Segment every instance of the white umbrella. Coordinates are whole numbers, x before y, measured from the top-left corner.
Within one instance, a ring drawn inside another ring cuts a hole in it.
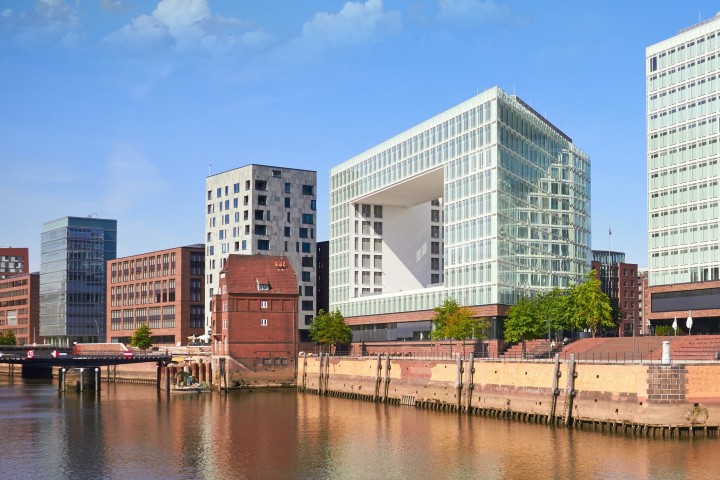
[[[691,329],[693,324],[693,320],[691,314],[691,312],[690,311],[686,321],[686,326],[690,332]]]
[[[677,322],[677,318],[675,317],[673,322],[672,327],[675,333],[676,334],[677,334],[677,330],[678,326]]]

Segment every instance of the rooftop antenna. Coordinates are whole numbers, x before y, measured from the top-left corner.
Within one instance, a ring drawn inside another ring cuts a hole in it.
[[[98,214],[94,212],[89,214],[88,213],[87,218],[93,218],[93,216],[97,217]]]
[[[208,164],[208,176],[212,175],[211,174],[211,170],[212,164]]]

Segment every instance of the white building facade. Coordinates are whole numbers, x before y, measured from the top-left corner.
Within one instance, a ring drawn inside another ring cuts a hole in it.
[[[382,340],[385,333],[389,339],[425,339],[434,308],[450,297],[461,305],[483,307],[474,311],[496,321],[520,297],[580,282],[589,267],[590,243],[590,158],[572,144],[572,140],[521,100],[494,87],[331,169],[330,183],[330,308],[340,310],[354,329],[355,340]]]
[[[720,16],[686,29],[669,39],[648,47],[646,53],[648,174],[649,286],[713,280],[720,280],[720,252],[719,248],[720,216],[718,201],[720,196],[718,158],[720,98]]]
[[[228,254],[248,254],[283,255],[289,258],[297,275],[299,296],[298,309],[298,327],[305,331],[316,312],[316,185],[317,173],[313,171],[252,164],[206,177],[206,284],[205,289],[206,331],[210,331],[211,319],[210,301],[213,295],[218,293],[219,272],[224,267]]]
[[[687,331],[688,317],[695,318],[692,334],[717,334],[720,330],[720,209],[720,177],[718,141],[720,134],[720,19],[720,15],[684,29],[675,36],[646,48],[647,175],[648,195],[648,291],[645,297],[645,321],[653,325],[671,325],[677,317],[682,329]]]

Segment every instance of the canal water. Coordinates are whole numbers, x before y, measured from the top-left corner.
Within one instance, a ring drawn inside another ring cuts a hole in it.
[[[292,391],[218,394],[158,394],[153,386],[104,385],[99,397],[93,392],[59,394],[54,384],[0,376],[0,479],[446,479],[720,479],[720,440],[702,438],[671,440],[626,437],[622,435],[579,431],[492,419],[296,393]]]

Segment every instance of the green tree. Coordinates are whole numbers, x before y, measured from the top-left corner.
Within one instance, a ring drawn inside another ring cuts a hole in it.
[[[143,324],[137,328],[132,336],[130,341],[130,345],[141,349],[146,350],[151,347],[153,343],[152,338],[152,333],[150,329],[147,324]]]
[[[522,344],[522,354],[524,358],[526,354],[526,341],[530,339],[542,338],[547,331],[547,324],[542,317],[539,306],[539,299],[533,298],[523,297],[514,305],[510,309],[504,325],[504,330],[505,340],[512,343],[520,341]]]
[[[573,287],[570,291],[568,302],[568,311],[575,326],[580,330],[590,330],[593,337],[595,337],[597,330],[606,327],[614,327],[614,323],[612,317],[612,309],[608,296],[600,290],[600,281],[596,278],[596,274],[595,270],[591,270],[586,276],[586,280],[582,283]]]
[[[443,304],[435,308],[436,315],[433,319],[434,328],[430,335],[430,339],[437,340],[444,338],[463,341],[463,357],[465,354],[465,341],[470,338],[475,339],[485,338],[484,332],[489,326],[489,321],[485,318],[479,318],[473,317],[471,312],[467,309],[459,306],[454,299],[446,299]]]
[[[572,325],[567,312],[567,306],[569,291],[565,289],[555,288],[554,289],[540,295],[537,300],[537,307],[540,320],[545,322],[545,332],[551,330],[556,332],[571,329]]]
[[[352,333],[350,327],[346,323],[344,318],[339,311],[327,312],[321,309],[314,318],[308,328],[310,337],[317,343],[321,345],[321,351],[323,346],[327,347],[341,345],[350,343],[352,337]]]
[[[15,334],[13,330],[9,330],[7,333],[1,332],[0,333],[0,345],[15,345],[17,344],[17,340]]]

